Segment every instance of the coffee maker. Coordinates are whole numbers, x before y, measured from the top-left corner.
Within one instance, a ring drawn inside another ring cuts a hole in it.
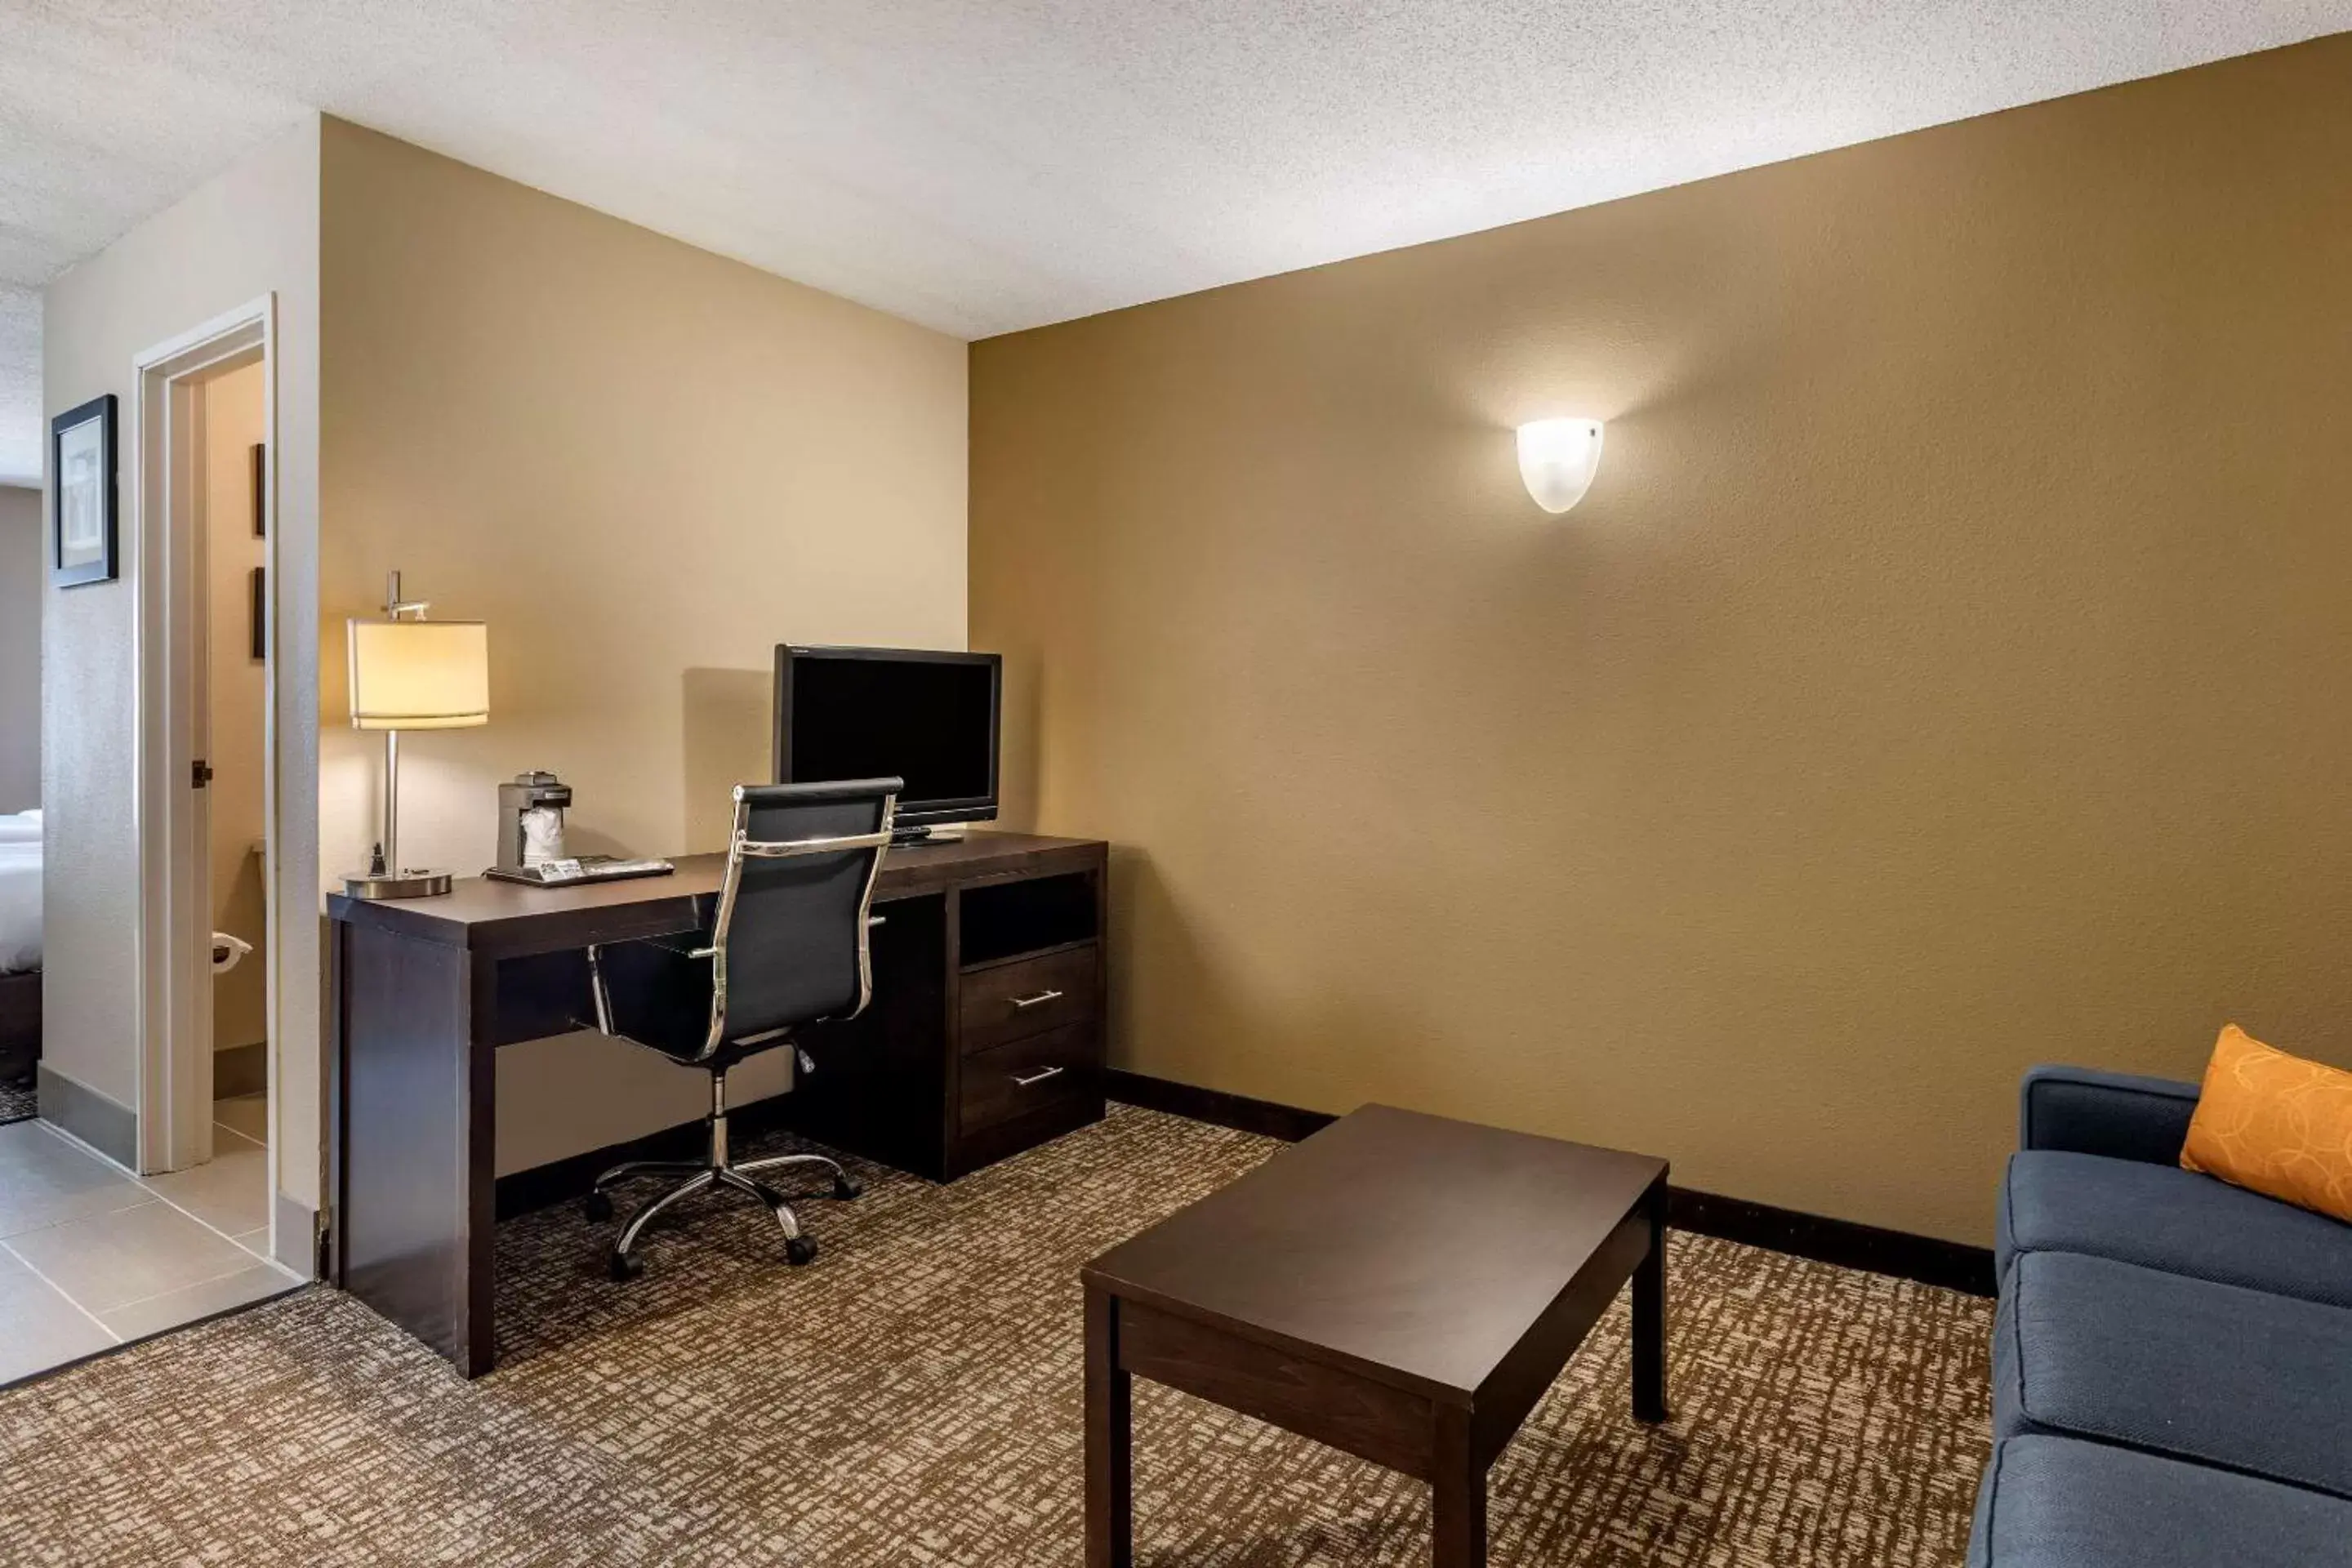
[[[572,804],[572,790],[551,773],[531,770],[499,785],[499,826],[497,871],[515,873],[566,858],[563,842],[563,812]]]
[[[572,803],[572,790],[551,773],[533,770],[499,786],[499,806],[498,862],[484,871],[489,879],[545,888],[566,887],[582,883],[670,874],[674,863],[662,858],[621,858],[607,855],[573,855],[564,844],[564,812]]]

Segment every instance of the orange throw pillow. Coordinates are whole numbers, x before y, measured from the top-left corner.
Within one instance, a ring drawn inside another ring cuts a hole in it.
[[[2352,1073],[2284,1053],[2252,1038],[2232,1023],[2221,1031],[2204,1077],[2202,1089],[2180,1158],[2181,1166],[2315,1212],[2352,1223]]]

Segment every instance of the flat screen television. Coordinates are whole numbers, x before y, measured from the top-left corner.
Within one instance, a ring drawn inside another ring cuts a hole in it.
[[[777,782],[794,783],[897,776],[905,780],[895,819],[901,837],[925,837],[934,825],[995,819],[999,805],[998,756],[1002,684],[1001,656],[990,653],[784,645],[776,649],[774,766]]]

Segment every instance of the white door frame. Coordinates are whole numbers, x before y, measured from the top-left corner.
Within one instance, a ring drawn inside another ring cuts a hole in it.
[[[279,597],[274,295],[266,295],[134,356],[131,445],[136,468],[133,535],[139,565],[139,612],[133,624],[138,677],[137,790],[134,831],[144,896],[135,944],[140,1056],[138,1104],[141,1171],[152,1173],[202,1163],[212,1155],[211,976],[208,848],[190,773],[207,720],[198,708],[205,688],[203,541],[199,528],[200,426],[195,416],[201,384],[258,361],[265,366],[264,439],[268,458],[262,479],[268,587],[264,793],[266,1016],[272,1049],[283,1037],[279,1016],[280,902],[275,888],[278,845],[277,782],[277,601]],[[278,1073],[271,1072],[268,1099],[271,1193],[275,1194],[278,1110]],[[276,1255],[276,1203],[272,1197],[270,1253]]]

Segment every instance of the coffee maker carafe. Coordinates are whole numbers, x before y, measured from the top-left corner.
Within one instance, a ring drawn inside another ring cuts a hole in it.
[[[562,816],[572,801],[572,788],[550,772],[531,771],[499,786],[499,813],[498,869],[514,871],[565,858]]]

